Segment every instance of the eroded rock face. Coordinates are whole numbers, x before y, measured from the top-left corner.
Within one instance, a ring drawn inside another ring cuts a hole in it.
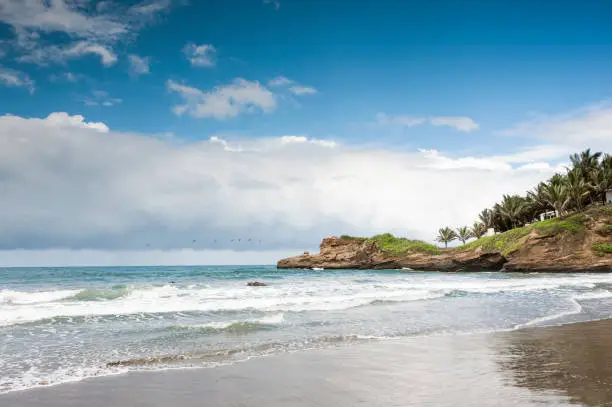
[[[450,251],[437,255],[418,253],[405,256],[392,255],[379,250],[375,243],[356,239],[346,239],[335,237],[329,237],[322,240],[319,254],[303,255],[280,260],[276,266],[280,268],[313,268],[336,269],[397,269],[406,268],[417,270],[463,271],[484,270],[500,270],[507,260],[498,253],[478,253],[474,252],[454,253]]]
[[[535,228],[517,242],[517,249],[504,254],[494,248],[486,252],[480,247],[476,249],[464,251],[449,249],[438,255],[419,253],[393,255],[380,250],[376,243],[362,239],[332,237],[324,238],[320,246],[320,253],[298,256],[280,260],[277,265],[280,268],[366,269],[402,269],[448,271],[501,271],[540,272],[612,272],[612,253],[598,253],[591,248],[598,244],[612,244],[612,213],[606,209],[596,209],[584,214],[584,220],[580,231],[547,232]]]
[[[534,231],[528,235],[520,250],[508,255],[508,262],[504,264],[504,271],[545,272],[612,272],[612,255],[598,255],[590,248],[595,244],[603,241],[612,242],[612,237],[606,237],[602,239],[595,222],[588,230],[579,233],[566,235],[561,237],[557,235],[539,235]]]

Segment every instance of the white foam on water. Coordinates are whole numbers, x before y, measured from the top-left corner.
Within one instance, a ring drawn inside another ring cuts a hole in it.
[[[596,291],[598,292],[587,293],[574,296],[575,300],[584,300],[601,299],[612,298],[612,291]]]
[[[208,323],[200,324],[193,324],[181,326],[183,327],[193,329],[206,329],[208,328],[218,330],[222,330],[238,324],[248,324],[275,325],[281,325],[284,321],[284,314],[282,313],[272,315],[256,319],[235,320],[225,321],[217,321]]]
[[[19,305],[45,303],[56,301],[74,296],[81,291],[79,290],[67,290],[45,291],[26,292],[7,290],[0,290],[0,305],[9,304]]]
[[[40,371],[35,366],[22,374],[18,379],[9,377],[0,377],[0,394],[15,391],[26,390],[39,387],[44,387],[61,384],[81,381],[90,378],[115,375],[127,373],[129,369],[125,367],[116,367],[85,366],[81,367],[74,367],[58,368],[50,372],[46,371]]]
[[[399,274],[389,275],[372,275],[373,282],[357,283],[354,276],[332,275],[296,278],[263,287],[245,287],[241,281],[220,282],[205,285],[191,284],[187,286],[170,285],[133,287],[122,296],[101,297],[98,301],[85,301],[78,295],[92,290],[65,290],[34,292],[24,292],[4,290],[0,292],[0,326],[4,326],[59,317],[94,316],[173,313],[195,311],[203,312],[253,310],[268,312],[341,310],[381,302],[419,301],[442,297],[454,291],[481,294],[505,292],[525,292],[564,289],[593,289],[598,284],[612,284],[612,275],[577,275],[498,278],[491,279],[443,274],[437,275]]]

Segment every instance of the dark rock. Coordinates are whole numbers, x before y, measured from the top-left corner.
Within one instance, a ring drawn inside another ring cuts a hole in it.
[[[256,281],[252,281],[247,283],[247,286],[255,287],[268,286],[265,283]]]

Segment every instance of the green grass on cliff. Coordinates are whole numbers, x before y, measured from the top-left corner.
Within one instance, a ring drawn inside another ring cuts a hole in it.
[[[390,254],[396,255],[414,253],[426,253],[435,255],[440,254],[440,250],[434,245],[418,240],[413,240],[405,238],[398,238],[389,233],[377,235],[367,239],[368,241],[375,242],[381,250]]]
[[[363,241],[367,240],[366,238],[362,237],[357,237],[343,234],[343,235],[340,236],[341,239],[348,240],[356,240]]]
[[[394,255],[404,255],[414,253],[426,253],[436,255],[440,254],[440,250],[434,245],[418,240],[413,240],[405,238],[398,238],[389,233],[374,236],[369,238],[357,237],[346,235],[340,235],[342,239],[358,240],[376,243],[379,249],[384,252]]]
[[[486,253],[499,252],[505,256],[521,248],[522,243],[521,239],[531,232],[531,225],[525,227],[517,228],[506,232],[491,236],[486,236],[457,248],[458,251],[468,251],[480,248]]]
[[[585,214],[580,213],[563,217],[555,218],[535,223],[531,225],[513,229],[493,236],[486,236],[457,248],[458,251],[468,251],[480,248],[486,253],[499,252],[504,256],[518,250],[522,247],[523,238],[535,229],[537,233],[541,235],[554,236],[564,233],[575,234],[586,230],[586,223],[588,219]]]
[[[568,232],[574,234],[586,230],[585,224],[587,220],[586,214],[581,213],[571,215],[569,216],[550,219],[535,223],[531,226],[535,228],[540,234],[549,235],[556,235],[564,232]]]
[[[599,256],[603,256],[607,254],[612,254],[612,243],[597,243],[599,244],[594,244],[591,248],[594,253]]]

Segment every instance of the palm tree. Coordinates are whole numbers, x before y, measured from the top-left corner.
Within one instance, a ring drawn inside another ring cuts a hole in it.
[[[489,228],[493,227],[494,219],[494,215],[492,210],[490,209],[484,209],[479,215],[479,219],[481,223],[486,227],[484,228]]]
[[[591,154],[590,148],[578,154],[578,153],[573,154],[569,157],[573,165],[573,169],[576,169],[585,180],[589,178],[590,172],[599,166],[599,161],[603,153],[598,152]]]
[[[599,197],[605,205],[605,195],[607,190],[612,189],[612,156],[606,155],[602,160],[600,166],[591,172],[589,183],[593,193],[593,197],[595,198]]]
[[[453,241],[457,239],[457,236],[454,230],[449,227],[445,227],[440,229],[439,228],[438,235],[436,241],[444,243],[446,248],[448,247],[448,243]]]
[[[568,193],[565,185],[561,184],[556,184],[553,183],[549,184],[545,184],[542,190],[542,197],[556,212],[558,216],[564,215],[568,206],[571,201],[571,198]]]
[[[572,170],[568,171],[566,184],[567,192],[572,201],[579,212],[582,211],[583,206],[585,199],[590,193],[590,186],[583,177],[580,171],[576,167]]]
[[[547,210],[552,208],[548,202],[544,198],[544,191],[547,185],[545,182],[541,182],[532,190],[527,192],[527,200],[530,207],[534,214],[540,213]]]
[[[487,228],[483,223],[479,222],[474,222],[474,223],[471,230],[472,236],[478,239],[485,235],[487,230]]]
[[[513,228],[516,228],[524,216],[525,208],[526,203],[524,198],[518,195],[504,195],[501,203],[498,207],[500,214],[508,220]]]
[[[467,243],[465,242],[472,237],[472,233],[471,229],[467,226],[462,226],[464,227],[459,227],[456,232],[457,237],[463,244]]]

